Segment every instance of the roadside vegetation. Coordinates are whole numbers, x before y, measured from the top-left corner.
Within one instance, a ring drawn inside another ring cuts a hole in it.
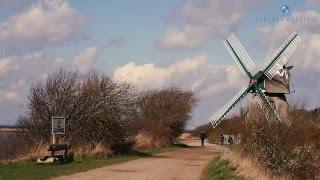
[[[47,179],[54,176],[68,175],[71,174],[110,165],[121,163],[143,157],[148,157],[153,155],[159,153],[166,151],[172,151],[180,149],[186,147],[179,144],[173,144],[172,146],[156,148],[148,149],[143,150],[124,155],[116,155],[112,157],[90,156],[84,155],[76,157],[75,161],[73,163],[58,165],[59,164],[43,165],[37,165],[34,160],[31,159],[26,161],[8,162],[5,164],[0,165],[0,179],[6,180],[9,179],[20,179],[18,180],[31,179],[35,180],[42,179]]]
[[[132,158],[132,154],[146,150],[172,146],[178,137],[184,130],[186,125],[192,117],[192,113],[198,101],[195,93],[178,88],[174,86],[162,89],[156,89],[140,92],[131,84],[124,82],[117,82],[107,75],[93,71],[86,74],[80,74],[76,72],[61,70],[49,75],[47,79],[36,82],[31,87],[24,113],[19,116],[17,123],[18,131],[9,135],[5,138],[0,139],[0,162],[8,165],[0,165],[0,168],[5,168],[19,166],[19,164],[31,164],[30,161],[20,163],[19,161],[38,158],[48,154],[47,150],[48,146],[51,142],[51,116],[66,116],[66,134],[59,140],[70,144],[72,149],[75,153],[76,159],[83,156],[96,157],[102,158],[102,162],[110,163],[103,158],[113,158],[122,155],[129,155],[129,157],[119,159],[128,159]],[[80,166],[77,161],[69,165],[63,165],[71,168]],[[16,162],[13,164],[8,164],[8,162]],[[44,170],[48,166],[43,166]],[[58,167],[56,171],[60,171]],[[89,157],[89,164],[91,160]]]
[[[219,156],[215,158],[210,162],[210,163],[203,173],[201,180],[239,180],[243,179],[242,177],[238,176],[235,172],[236,168],[231,165],[228,161]]]
[[[213,142],[220,143],[219,141],[221,134],[232,134],[239,138],[230,155],[222,157],[239,169],[241,169],[241,164],[246,164],[255,170],[258,174],[252,173],[247,170],[238,170],[237,173],[247,178],[253,178],[247,175],[252,174],[258,175],[255,178],[259,177],[259,173],[268,177],[279,177],[291,179],[293,178],[308,179],[315,179],[320,174],[320,113],[319,109],[307,110],[304,104],[294,106],[290,108],[288,120],[283,121],[288,123],[268,123],[264,111],[259,109],[247,116],[245,108],[240,111],[240,115],[227,119],[220,124],[217,128],[213,130],[210,124],[196,128],[193,133],[196,135],[200,129],[206,129],[209,135],[209,139]]]

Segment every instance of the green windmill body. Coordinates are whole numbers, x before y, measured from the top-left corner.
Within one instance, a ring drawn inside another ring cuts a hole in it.
[[[225,115],[249,93],[253,93],[255,97],[258,97],[259,103],[263,108],[267,110],[268,120],[273,122],[280,121],[279,114],[276,110],[277,106],[275,106],[269,100],[276,97],[286,103],[286,99],[284,94],[290,93],[290,89],[289,85],[290,79],[290,75],[289,70],[293,67],[285,67],[290,57],[301,41],[301,40],[297,33],[293,33],[285,42],[276,53],[275,53],[261,70],[257,71],[255,66],[251,59],[248,55],[243,47],[236,37],[232,34],[228,37],[224,43],[235,61],[238,65],[240,69],[245,75],[250,78],[249,85],[246,86],[224,106],[209,119],[212,124],[215,128],[221,121]]]

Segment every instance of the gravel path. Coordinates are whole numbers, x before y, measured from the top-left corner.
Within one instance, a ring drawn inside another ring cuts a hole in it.
[[[181,180],[179,179],[188,180],[193,180],[200,179],[202,172],[211,159],[216,156],[222,153],[225,149],[220,146],[216,145],[208,144],[204,147],[199,147],[199,140],[192,139],[187,141],[188,140],[182,142],[192,147],[175,151],[171,151],[155,155],[151,157],[143,158],[138,159],[119,164],[108,166],[71,175],[67,176],[61,176],[54,179],[63,180],[81,179],[92,180],[98,180],[102,179],[104,180],[108,179],[113,180]]]

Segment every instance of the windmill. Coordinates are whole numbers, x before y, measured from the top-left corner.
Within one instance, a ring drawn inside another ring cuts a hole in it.
[[[274,108],[268,99],[266,93],[266,82],[273,81],[274,77],[278,74],[280,70],[288,70],[288,68],[284,68],[294,51],[298,46],[301,40],[297,33],[293,33],[285,42],[273,56],[268,60],[266,64],[258,73],[255,65],[241,44],[234,34],[230,34],[228,38],[224,42],[224,43],[234,60],[235,60],[241,71],[244,75],[248,76],[249,80],[249,85],[241,89],[229,102],[213,115],[210,119],[211,124],[215,127],[221,122],[222,118],[226,116],[228,112],[246,96],[250,93],[253,93],[259,100],[261,105],[266,109],[268,121],[275,122],[279,122],[279,117],[278,117]]]

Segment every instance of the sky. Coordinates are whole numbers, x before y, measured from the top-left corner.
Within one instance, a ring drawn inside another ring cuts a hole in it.
[[[26,110],[27,99],[30,87],[33,83],[45,80],[49,74],[63,68],[70,70],[77,70],[81,73],[85,73],[93,69],[106,73],[118,81],[131,82],[137,87],[137,91],[168,87],[174,85],[184,89],[194,91],[200,100],[194,112],[194,116],[188,127],[191,128],[208,122],[209,117],[225,104],[244,86],[248,84],[248,79],[242,75],[224,46],[223,41],[231,32],[236,35],[258,67],[263,66],[265,62],[293,32],[297,32],[302,39],[302,43],[290,60],[290,65],[294,65],[293,74],[293,81],[295,93],[288,95],[289,103],[293,103],[299,99],[308,101],[308,109],[319,107],[320,73],[320,0],[215,0],[174,0],[152,1],[148,0],[126,1],[113,0],[105,1],[92,0],[88,1],[66,0],[0,0],[0,125],[13,125],[16,121],[18,116]],[[289,10],[286,14],[280,10],[282,6],[287,6]],[[236,107],[247,106],[248,98]],[[237,113],[236,109],[231,114]]]

